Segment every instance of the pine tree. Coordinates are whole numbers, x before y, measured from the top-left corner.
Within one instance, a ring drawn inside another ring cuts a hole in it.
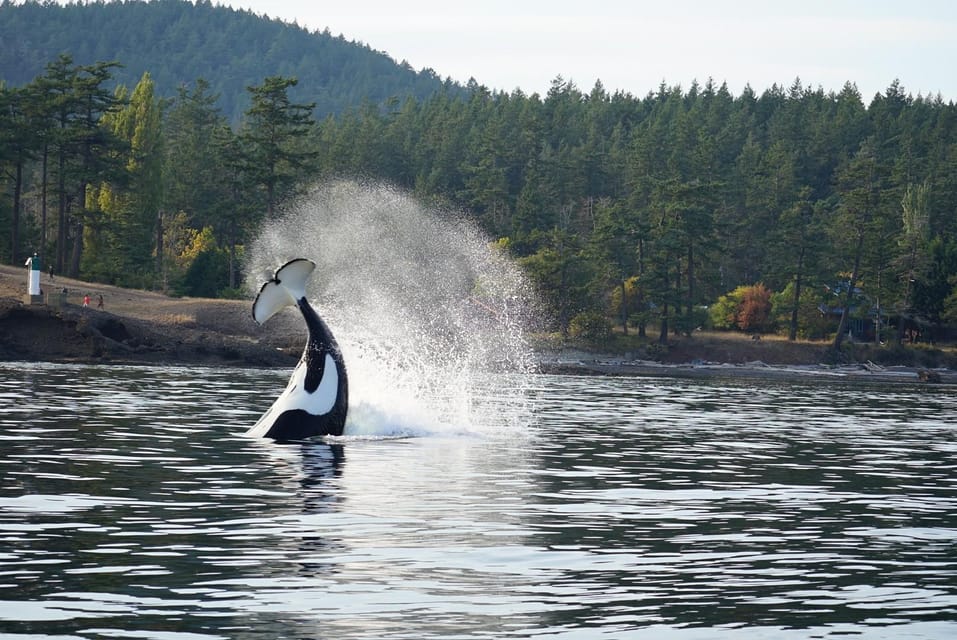
[[[0,82],[0,172],[13,183],[10,211],[10,231],[9,260],[15,264],[19,263],[22,257],[20,232],[21,226],[22,196],[24,184],[24,170],[28,162],[34,157],[37,136],[32,125],[30,98],[30,93],[23,89],[8,89]]]
[[[261,85],[247,87],[253,103],[246,113],[246,119],[240,135],[245,170],[250,179],[263,188],[266,194],[266,216],[271,219],[274,215],[277,202],[288,195],[293,188],[308,175],[318,154],[313,150],[303,147],[300,142],[308,137],[315,125],[311,113],[315,105],[293,103],[288,96],[288,90],[299,82],[295,79],[278,76],[266,77]]]
[[[835,352],[839,351],[847,332],[852,305],[855,301],[856,291],[860,283],[867,242],[874,234],[875,221],[879,219],[879,208],[881,204],[880,182],[881,178],[878,160],[873,140],[869,139],[839,176],[840,205],[838,223],[832,230],[837,247],[842,247],[846,258],[852,265],[847,277],[847,284],[842,304],[840,320],[832,346]]]
[[[917,185],[908,185],[901,203],[902,223],[902,231],[898,242],[900,251],[897,262],[899,276],[903,283],[903,292],[898,311],[902,318],[912,317],[915,313],[913,296],[916,283],[922,280],[929,266],[928,242],[930,238],[929,203],[929,184],[924,182]],[[898,321],[897,341],[902,343],[904,336],[904,321]]]

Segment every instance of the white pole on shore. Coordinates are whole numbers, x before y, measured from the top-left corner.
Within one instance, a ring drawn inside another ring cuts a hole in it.
[[[37,296],[41,295],[40,286],[40,277],[41,261],[37,253],[34,253],[32,257],[28,258],[25,264],[26,266],[30,267],[28,282],[28,293],[32,296]]]

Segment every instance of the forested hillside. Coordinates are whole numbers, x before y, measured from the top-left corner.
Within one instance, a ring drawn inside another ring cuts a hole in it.
[[[546,96],[475,92],[468,100],[439,95],[422,103],[410,102],[394,113],[354,112],[322,124],[319,164],[328,171],[371,172],[417,191],[467,208],[519,259],[548,293],[560,329],[601,336],[613,317],[624,330],[652,323],[663,341],[670,330],[686,332],[707,325],[760,332],[775,329],[796,337],[854,336],[859,339],[930,340],[957,317],[957,107],[938,98],[912,97],[896,81],[866,105],[852,82],[835,94],[801,84],[732,96],[725,86],[692,84],[687,90],[663,85],[643,98],[605,91],[600,84],[587,93],[558,78]]]
[[[957,107],[936,97],[911,96],[897,82],[866,101],[851,82],[835,94],[800,83],[736,95],[710,82],[683,87],[663,85],[642,97],[608,92],[599,84],[587,93],[558,77],[547,94],[493,93],[472,85],[467,94],[450,88],[423,99],[409,98],[382,108],[370,103],[316,121],[311,105],[291,98],[304,80],[274,74],[251,83],[241,125],[221,111],[210,80],[194,79],[169,101],[162,99],[150,72],[116,93],[108,90],[118,69],[105,61],[87,65],[61,55],[24,86],[0,89],[0,166],[5,187],[0,198],[1,258],[18,265],[35,248],[59,271],[115,284],[168,289],[189,295],[235,294],[244,244],[281,202],[326,177],[363,176],[389,181],[425,200],[477,221],[499,246],[520,261],[550,304],[555,330],[598,340],[615,326],[660,340],[704,326],[832,339],[837,347],[850,331],[858,340],[938,340],[957,324]]]
[[[173,97],[180,85],[204,78],[210,83],[210,92],[219,95],[219,108],[234,123],[249,105],[246,87],[260,82],[264,77],[280,75],[299,78],[300,83],[290,94],[293,99],[314,104],[318,118],[366,102],[380,105],[392,98],[427,97],[445,84],[430,70],[416,71],[367,46],[327,33],[310,32],[296,25],[260,17],[247,10],[236,10],[203,0],[194,3],[183,0],[133,0],[60,4],[32,0],[20,3],[3,0],[0,4],[0,80],[17,87],[42,74],[46,64],[62,53],[69,53],[78,65],[113,60],[124,65],[113,70],[112,82],[132,87],[149,70],[159,96]]]

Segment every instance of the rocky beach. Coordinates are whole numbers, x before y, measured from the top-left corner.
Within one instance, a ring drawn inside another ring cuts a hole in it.
[[[267,331],[254,322],[250,314],[251,301],[169,297],[159,293],[115,287],[43,274],[41,286],[47,304],[24,304],[26,269],[2,265],[0,269],[0,360],[167,365],[256,366],[294,366],[302,350],[302,329],[295,324],[296,317],[277,317]],[[89,297],[89,306],[84,306],[85,297]]]

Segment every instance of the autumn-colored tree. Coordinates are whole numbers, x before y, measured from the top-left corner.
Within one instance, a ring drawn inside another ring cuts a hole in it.
[[[721,329],[728,329],[737,328],[743,331],[764,331],[771,327],[771,292],[762,282],[752,285],[743,285],[720,297],[709,309],[709,315],[713,327]]]
[[[736,325],[743,331],[762,331],[767,329],[771,310],[771,292],[762,282],[751,286],[743,287],[741,301],[736,316]]]

